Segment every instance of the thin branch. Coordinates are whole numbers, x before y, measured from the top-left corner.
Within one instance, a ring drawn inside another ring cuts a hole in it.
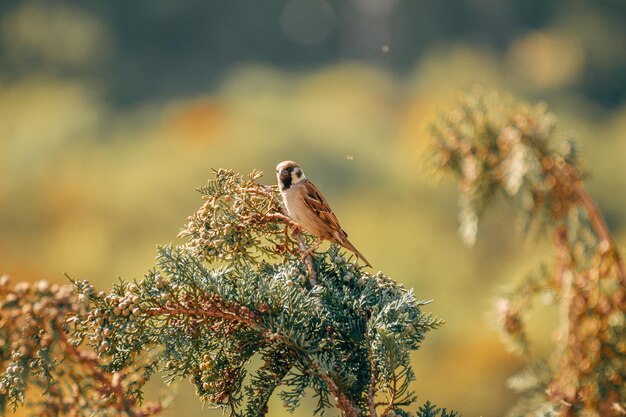
[[[103,391],[113,395],[116,401],[118,413],[126,412],[129,417],[146,417],[158,414],[163,411],[163,406],[158,403],[152,403],[142,407],[138,405],[137,399],[133,398],[128,398],[124,392],[121,379],[116,372],[111,377],[99,368],[96,355],[91,352],[80,350],[67,339],[66,334],[61,328],[57,329],[60,344],[68,356],[78,363],[80,363],[88,372],[102,387]]]
[[[263,196],[270,199],[271,200],[276,201],[275,197],[274,196],[271,191],[264,187],[260,185],[258,186],[260,187],[239,187],[240,191],[247,193]]]
[[[245,316],[238,312],[226,310],[224,306],[218,307],[211,303],[207,303],[201,308],[188,308],[180,306],[177,306],[173,308],[161,307],[150,308],[143,311],[150,316],[162,316],[160,315],[171,316],[180,315],[190,317],[201,317],[218,318],[233,321],[237,321],[264,334],[267,330],[254,320],[253,315]]]
[[[310,252],[304,259],[308,269],[309,273],[309,283],[314,287],[317,283],[317,275],[314,268],[313,260],[313,256]],[[304,241],[299,224],[292,234],[298,243],[300,250],[305,254],[308,250],[308,249]]]
[[[298,226],[292,219],[285,215],[280,213],[268,213],[263,215],[263,219],[266,220],[276,220],[284,222],[291,226]]]
[[[371,381],[368,387],[368,405],[371,417],[378,417],[376,410],[376,404],[374,400],[375,395],[374,386],[374,382],[376,381]]]
[[[571,275],[575,266],[568,240],[568,233],[566,225],[560,225],[553,231],[553,243],[555,250],[554,256],[555,258],[554,284],[560,289],[568,278],[568,274]]]
[[[574,263],[569,246],[567,229],[563,224],[554,231],[553,238],[553,242],[555,249],[555,283],[558,287],[562,295],[561,297],[559,310],[561,327],[559,337],[562,342],[560,356],[564,355],[567,349],[570,329],[569,318],[573,296]]]
[[[395,404],[397,391],[397,379],[398,379],[394,368],[393,375],[393,380],[391,393],[391,397],[387,406],[383,412],[382,415],[383,417],[388,415],[388,414],[392,409]]]
[[[370,417],[378,417],[376,410],[375,397],[376,392],[375,388],[377,380],[377,370],[372,353],[372,343],[369,337],[369,324],[368,322],[367,341],[367,352],[368,360],[370,371],[370,380],[368,386],[368,405],[370,413]]]
[[[359,409],[355,407],[351,400],[342,392],[329,374],[322,371],[316,363],[313,367],[320,373],[320,377],[327,383],[331,392],[335,397],[336,406],[342,410],[344,417],[359,417],[361,414]]]
[[[600,240],[600,245],[608,245],[607,249],[611,251],[614,257],[617,268],[618,275],[623,285],[626,285],[626,272],[620,253],[613,237],[600,210],[591,196],[579,183],[574,190],[580,203],[586,211],[592,225]]]

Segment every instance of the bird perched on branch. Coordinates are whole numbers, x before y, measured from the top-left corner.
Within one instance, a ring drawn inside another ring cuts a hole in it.
[[[352,252],[370,267],[372,266],[366,259],[350,242],[345,231],[341,227],[338,220],[320,191],[312,182],[307,179],[304,173],[297,163],[292,161],[282,161],[276,168],[279,189],[280,189],[284,204],[291,218],[300,226],[321,240],[325,240],[337,243]],[[314,250],[322,242],[320,241],[307,252]]]

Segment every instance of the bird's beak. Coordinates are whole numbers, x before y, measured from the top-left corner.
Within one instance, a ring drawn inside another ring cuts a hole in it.
[[[286,169],[282,169],[279,174],[279,178],[283,181],[289,178],[290,176],[290,172]]]

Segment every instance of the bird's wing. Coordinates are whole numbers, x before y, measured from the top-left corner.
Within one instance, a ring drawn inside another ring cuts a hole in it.
[[[306,180],[304,183],[305,187],[305,191],[304,202],[322,221],[334,230],[338,231],[347,236],[343,230],[342,230],[337,218],[331,209],[328,203],[318,188],[310,181]]]

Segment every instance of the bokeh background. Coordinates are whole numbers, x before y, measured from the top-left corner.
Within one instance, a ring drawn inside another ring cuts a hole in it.
[[[457,236],[456,184],[445,181],[437,187],[425,166],[429,123],[461,92],[477,84],[505,91],[532,102],[544,99],[559,117],[562,134],[576,137],[591,174],[588,184],[623,247],[626,243],[626,4],[623,0],[461,0],[438,2],[419,0],[246,0],[43,1],[1,0],[0,5],[0,271],[16,279],[66,282],[63,273],[93,281],[99,289],[107,290],[118,277],[139,278],[154,264],[155,245],[173,242],[186,217],[201,203],[195,189],[211,176],[210,168],[260,169],[268,173],[265,182],[274,183],[273,167],[284,159],[296,159],[327,196],[352,240],[376,267],[414,289],[421,298],[436,300],[428,309],[448,322],[430,335],[414,357],[418,398],[455,408],[467,416],[501,416],[516,398],[506,387],[506,378],[523,366],[523,361],[508,353],[492,331],[487,313],[497,289],[533,271],[540,260],[550,261],[546,236],[525,236],[516,231],[511,206],[502,204],[483,221],[475,248],[466,248]],[[167,416],[221,415],[219,411],[202,410],[189,385],[182,381]],[[555,312],[539,305],[532,318],[534,351],[548,351]],[[275,398],[270,406],[270,416],[286,415]],[[311,416],[307,401],[296,416]],[[148,397],[158,396],[159,384],[154,382]]]

